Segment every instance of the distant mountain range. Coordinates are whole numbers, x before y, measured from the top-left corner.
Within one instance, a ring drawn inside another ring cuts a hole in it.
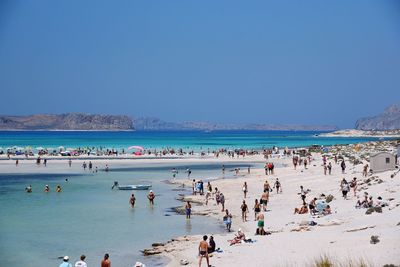
[[[101,115],[95,114],[73,113],[68,113],[66,114],[61,114],[57,115],[51,114],[42,114],[23,116],[0,116],[0,130],[133,130],[133,121],[127,116]]]
[[[90,114],[80,113],[67,113],[65,114],[41,114],[22,116],[7,116],[9,115],[0,116],[0,130],[118,130],[199,130],[204,131],[227,130],[276,130],[315,131],[333,131],[339,129],[335,126],[323,125],[285,125],[263,124],[228,124],[205,122],[197,122],[193,121],[183,122],[167,122],[157,118],[145,117],[132,119],[127,116]]]
[[[323,125],[285,125],[263,124],[229,124],[206,122],[193,121],[181,122],[167,122],[159,119],[159,118],[144,117],[140,118],[134,119],[134,126],[136,130],[201,130],[206,131],[229,130],[280,130],[285,131],[283,130],[291,131],[289,130],[300,131],[333,131],[339,129],[335,126]]]
[[[355,127],[358,130],[396,130],[400,129],[400,105],[395,104],[386,108],[383,113],[373,117],[362,118],[357,121]]]

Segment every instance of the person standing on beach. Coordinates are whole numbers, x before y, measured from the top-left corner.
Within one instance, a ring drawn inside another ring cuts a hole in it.
[[[353,190],[354,196],[356,196],[357,184],[357,179],[355,176],[351,182],[350,181],[350,186]]]
[[[226,212],[223,218],[223,221],[226,227],[226,228],[228,231],[229,233],[231,230],[232,220],[232,216],[229,212],[227,208],[226,211]]]
[[[129,202],[132,208],[134,208],[136,199],[133,193],[130,198]]]
[[[192,172],[190,168],[186,168],[188,169],[186,171],[188,176],[187,176],[189,180],[190,178],[190,176]]]
[[[346,173],[345,172],[346,166],[344,159],[343,159],[341,163],[342,174]]]
[[[247,182],[244,182],[244,184],[242,188],[242,190],[244,194],[244,198],[246,198],[248,190]]]
[[[226,166],[222,165],[222,174],[225,174],[225,167]]]
[[[328,165],[327,169],[328,167],[328,171],[329,175],[331,175],[332,167],[331,161],[330,163],[329,161]]]
[[[68,163],[68,164],[70,168],[72,164],[72,160],[70,159],[69,158]]]
[[[87,267],[87,265],[85,261],[86,256],[85,255],[81,255],[80,258],[80,260],[75,263],[75,267]]]
[[[85,163],[84,161],[82,166],[85,171],[87,166],[86,163],[86,161]]]
[[[153,191],[151,189],[147,197],[149,200],[150,205],[153,206],[154,204],[155,195]]]
[[[220,192],[219,196],[219,200],[222,206],[222,207],[221,211],[224,212],[225,208],[225,198],[222,192],[221,194]]]
[[[265,171],[265,175],[268,175],[268,163],[266,163],[264,167]]]
[[[306,192],[303,187],[304,186],[300,186],[301,191],[300,192],[301,198],[304,206],[305,204],[306,206],[305,198],[306,200]]]
[[[276,178],[276,180],[274,184],[274,188],[276,188],[277,195],[279,192],[282,192],[281,185],[281,184],[278,178]]]
[[[257,228],[258,226],[256,233],[260,234],[258,235],[263,235],[265,234],[264,227],[264,215],[261,211],[257,216],[256,218],[257,222]]]
[[[258,203],[258,199],[255,199],[255,203],[253,208],[254,212],[255,220],[254,218],[255,222],[257,220],[257,216],[258,214],[261,210],[261,206],[259,202]]]
[[[324,164],[323,167],[324,171],[324,175],[327,175],[327,170],[328,168],[326,164]]]
[[[298,157],[296,156],[294,156],[292,160],[294,168],[295,171],[298,163]]]
[[[263,208],[263,211],[266,211],[267,210],[267,206],[269,198],[269,190],[268,192],[265,188],[264,190],[261,197],[260,204],[262,204]]]
[[[347,194],[349,190],[350,192],[350,188],[348,183],[344,177],[342,181],[341,180],[341,185],[340,185],[341,187],[342,195],[344,199],[347,199]]]
[[[186,215],[186,219],[190,219],[191,217],[191,206],[190,201],[187,201],[187,202],[185,206]]]
[[[109,259],[109,255],[107,252],[104,256],[104,258],[101,263],[101,267],[111,267],[111,263]]]
[[[364,164],[363,171],[363,176],[366,177],[367,177],[368,171],[368,167],[369,167],[367,163],[365,166]]]
[[[242,218],[243,222],[246,222],[247,220],[248,207],[246,203],[245,204],[245,200],[243,200],[241,207],[242,214]]]
[[[203,257],[205,257],[206,258],[207,266],[208,267],[210,266],[209,262],[208,247],[207,239],[208,239],[207,235],[205,235],[204,234],[203,239],[199,244],[198,251],[199,249],[199,267],[201,267],[201,265]]]
[[[307,169],[307,166],[308,162],[306,158],[304,160],[304,169]]]

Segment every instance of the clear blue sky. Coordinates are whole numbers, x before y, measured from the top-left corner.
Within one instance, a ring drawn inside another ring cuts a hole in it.
[[[332,124],[343,128],[352,127],[357,118],[380,113],[387,105],[400,102],[400,6],[399,1],[160,1],[36,1],[0,0],[0,79],[1,97],[0,114],[23,114],[77,112],[124,114],[135,116],[155,116],[169,121],[200,120],[219,122],[234,122]]]

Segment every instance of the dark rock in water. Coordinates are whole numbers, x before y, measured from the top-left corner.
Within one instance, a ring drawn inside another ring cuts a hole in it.
[[[145,249],[141,251],[144,256],[148,256],[152,255],[161,254],[161,251],[154,249]]]
[[[396,226],[400,226],[400,222],[396,224],[398,225]]]
[[[387,264],[383,265],[383,267],[400,267],[398,265],[390,264]]]
[[[164,214],[164,216],[172,216],[169,214]]]
[[[379,237],[377,236],[371,236],[370,244],[371,243],[372,244],[376,244],[380,242]]]
[[[158,242],[154,243],[153,242],[152,247],[157,247],[166,245],[163,243],[156,243]]]

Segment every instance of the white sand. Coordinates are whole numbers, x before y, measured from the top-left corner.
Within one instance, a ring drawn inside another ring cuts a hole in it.
[[[395,198],[390,203],[390,211],[388,207],[383,208],[383,213],[374,213],[366,215],[366,209],[355,209],[356,198],[349,192],[349,200],[344,200],[339,189],[340,180],[345,177],[348,181],[355,177],[362,181],[362,165],[352,166],[348,163],[347,173],[342,175],[339,165],[334,164],[331,176],[324,176],[320,158],[318,155],[306,171],[302,165],[297,171],[290,167],[276,169],[275,175],[266,177],[263,170],[252,171],[251,175],[244,178],[232,180],[219,180],[212,183],[213,187],[217,186],[224,194],[226,198],[226,207],[234,214],[232,230],[242,228],[247,237],[257,241],[254,243],[245,243],[229,246],[228,239],[232,239],[234,232],[223,234],[214,235],[215,243],[222,249],[224,253],[214,253],[210,260],[212,266],[311,266],[315,259],[323,255],[328,255],[343,263],[362,260],[371,266],[382,266],[389,263],[398,265],[400,261],[400,225],[400,206],[396,207],[400,202],[400,173],[391,180],[390,176],[393,172],[381,173],[377,175],[385,182],[368,186],[367,192],[376,199],[380,195],[384,200]],[[242,186],[243,182],[247,180],[249,191],[246,201],[252,210],[255,198],[260,198],[264,182],[267,178],[272,186],[276,176],[280,179],[283,186],[283,194],[271,193],[268,210],[265,214],[265,226],[267,231],[273,231],[272,235],[262,236],[255,236],[256,224],[254,217],[254,212],[250,211],[248,222],[242,224],[240,206],[243,199]],[[294,207],[300,207],[301,201],[298,194],[300,185],[313,190],[307,196],[307,201],[321,193],[334,195],[335,199],[330,204],[334,213],[324,217],[311,219],[317,222],[318,226],[309,226],[309,231],[294,232],[290,230],[299,229],[299,222],[311,220],[310,214],[298,215],[293,215]],[[165,247],[170,252],[165,254],[171,258],[170,266],[180,266],[179,261],[186,258],[189,262],[189,266],[198,266],[198,246],[201,236],[187,238],[191,241],[175,242]],[[208,207],[194,207],[195,212],[206,208],[211,216],[217,216],[222,223],[223,214],[212,200]],[[379,235],[380,242],[376,244],[370,244],[371,235]],[[365,190],[356,193],[361,197]],[[368,228],[364,230],[352,231],[359,228]],[[202,266],[207,266],[204,258]],[[285,161],[290,165],[290,159]]]

